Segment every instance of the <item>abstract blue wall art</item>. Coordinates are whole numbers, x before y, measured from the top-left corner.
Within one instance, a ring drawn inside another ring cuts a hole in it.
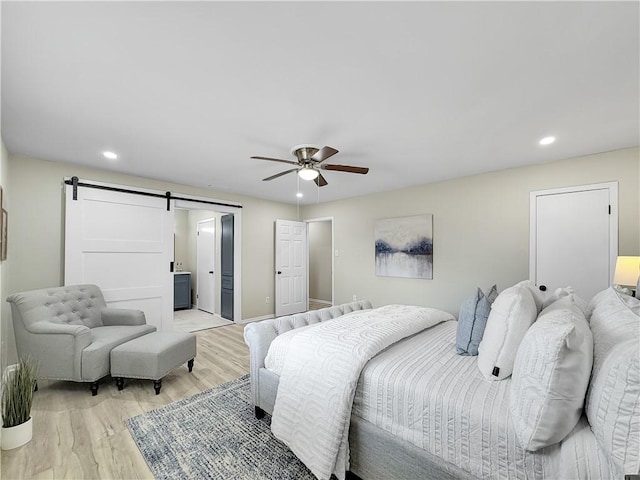
[[[415,216],[377,220],[375,227],[375,267],[377,276],[384,276],[429,279],[433,279],[433,215],[419,215]]]

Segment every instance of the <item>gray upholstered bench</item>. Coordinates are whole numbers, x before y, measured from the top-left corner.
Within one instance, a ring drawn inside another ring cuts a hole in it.
[[[196,336],[190,333],[176,332],[154,332],[122,344],[111,350],[111,376],[116,379],[116,384],[119,390],[124,389],[124,378],[148,379],[153,380],[156,394],[160,393],[162,378],[168,373],[183,363],[187,362],[190,373],[193,367],[196,350]]]

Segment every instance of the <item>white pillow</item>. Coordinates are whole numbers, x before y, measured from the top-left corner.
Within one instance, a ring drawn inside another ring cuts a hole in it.
[[[550,299],[552,294],[550,292],[542,291],[538,288],[532,280],[524,280],[516,284],[516,286],[522,285],[527,287],[531,292],[535,303],[537,308],[538,313],[547,305],[551,303]]]
[[[551,293],[549,295],[543,304],[543,310],[549,306],[554,302],[564,297],[571,296],[575,304],[585,313],[587,306],[587,302],[576,294],[571,286],[566,286],[568,287],[558,288]]]
[[[553,292],[549,291],[541,291],[532,280],[524,280],[515,285],[523,285],[529,288],[531,292],[537,307],[539,313],[545,308],[549,306],[560,298],[574,294],[573,288],[569,286],[560,288],[556,288]],[[583,301],[578,297],[574,297],[578,302]],[[583,310],[584,311],[586,307],[586,303],[585,302]]]
[[[506,289],[500,293],[492,305],[483,338],[479,346],[478,367],[487,380],[501,380],[511,375],[518,347],[527,330],[535,320],[538,312],[537,307],[530,290],[527,286],[519,284]]]
[[[611,287],[594,296],[587,311],[594,342],[593,370],[587,395],[585,408],[587,417],[599,445],[608,455],[620,478],[626,473],[637,473],[640,469],[640,357],[639,353],[640,337],[640,301],[627,295],[619,294]]]
[[[593,358],[593,337],[580,303],[575,300],[573,294],[561,298],[545,309],[526,333],[517,352],[510,388],[509,404],[514,428],[521,445],[525,450],[532,451],[560,442],[572,431],[580,418],[590,377]]]

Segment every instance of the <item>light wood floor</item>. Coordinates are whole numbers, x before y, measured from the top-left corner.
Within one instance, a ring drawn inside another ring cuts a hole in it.
[[[204,311],[193,308],[191,309],[180,310],[174,311],[173,318],[173,325],[175,330],[187,332],[194,332],[220,326],[233,325],[232,321],[223,318],[218,315],[208,313]]]
[[[322,302],[318,302],[313,300],[309,300],[309,310],[317,310],[331,306],[331,304],[326,303]]]
[[[1,452],[0,478],[5,479],[133,479],[153,477],[124,423],[126,419],[210,388],[248,373],[249,369],[248,349],[243,340],[244,325],[232,325],[197,332],[198,348],[193,372],[189,373],[185,364],[163,378],[161,393],[155,396],[152,381],[128,380],[123,391],[119,391],[110,377],[101,382],[98,395],[92,398],[88,383],[41,381],[35,394],[32,415],[34,422],[34,436],[30,443],[14,450]]]

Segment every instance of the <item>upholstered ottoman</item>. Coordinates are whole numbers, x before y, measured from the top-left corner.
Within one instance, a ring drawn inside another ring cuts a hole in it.
[[[156,394],[160,393],[162,378],[168,373],[183,363],[187,362],[190,373],[193,367],[196,350],[196,336],[190,333],[176,332],[153,332],[120,345],[111,350],[110,356],[111,366],[111,375],[115,380],[119,390],[124,389],[124,378],[148,379],[153,380]]]

